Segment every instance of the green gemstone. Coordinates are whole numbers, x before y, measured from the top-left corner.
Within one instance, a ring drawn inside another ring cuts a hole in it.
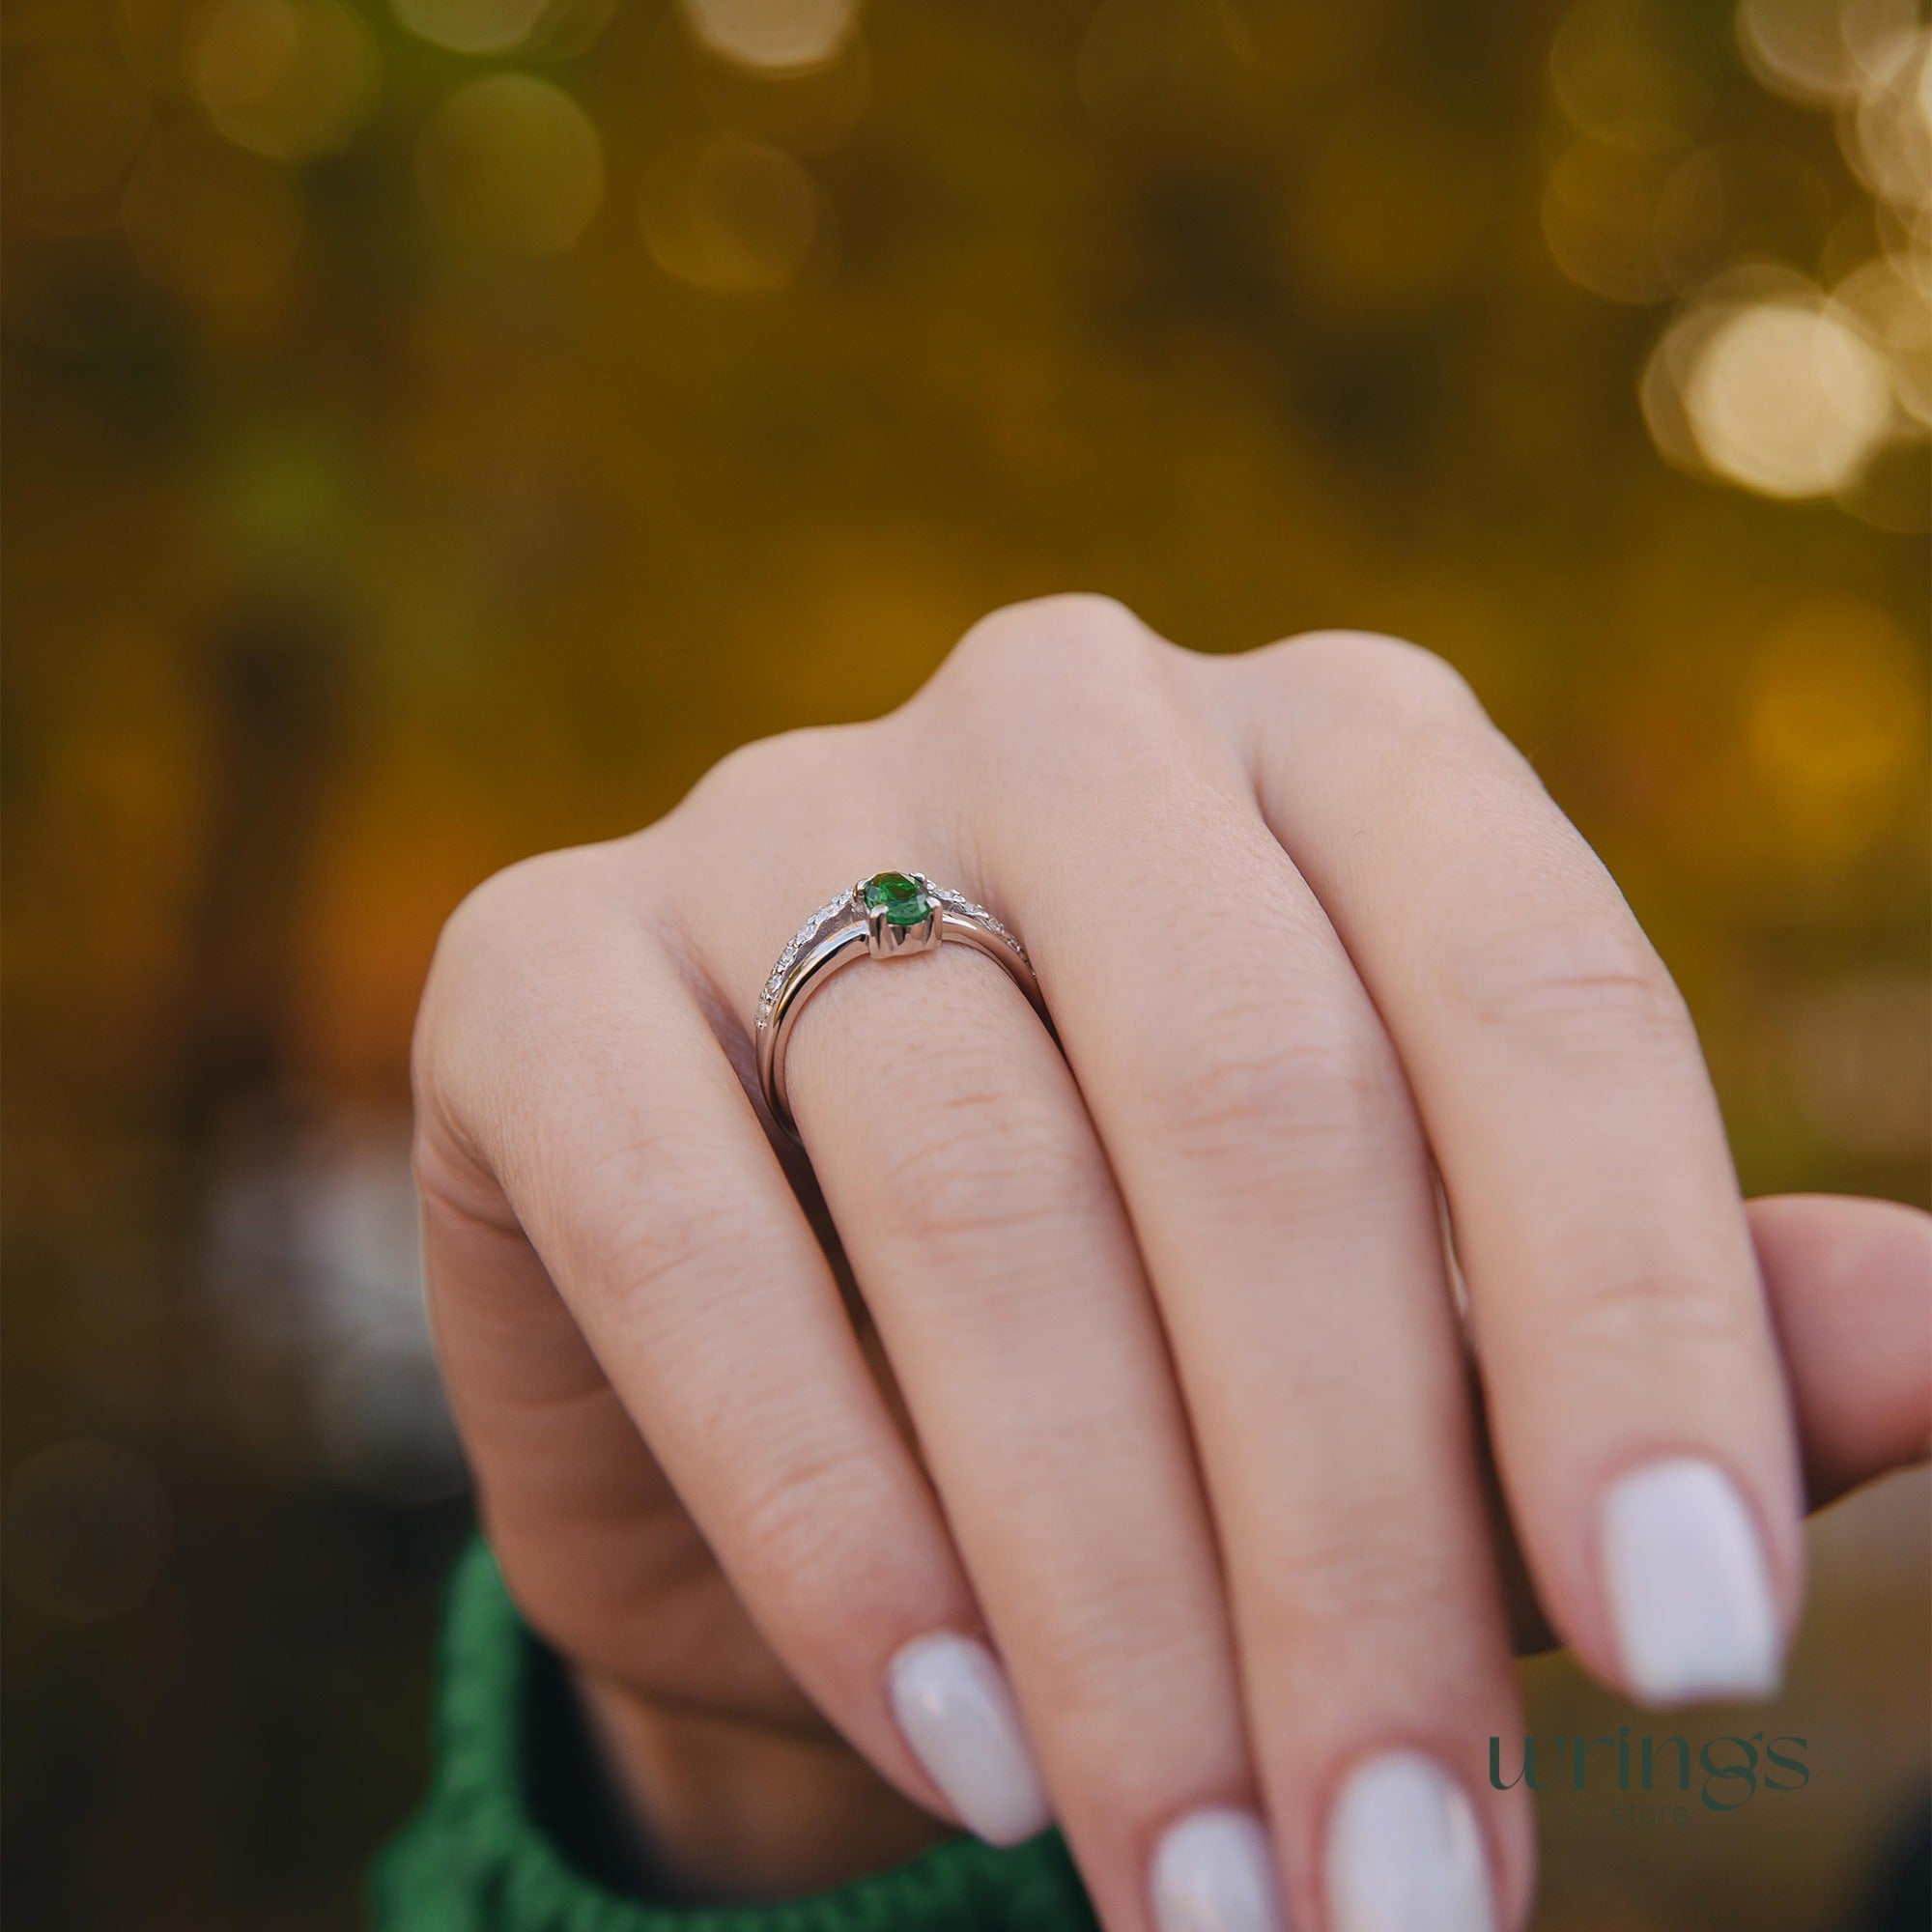
[[[883,912],[886,923],[895,927],[908,927],[920,924],[932,915],[933,904],[919,881],[901,872],[884,871],[868,879],[863,888],[864,902],[870,909]]]

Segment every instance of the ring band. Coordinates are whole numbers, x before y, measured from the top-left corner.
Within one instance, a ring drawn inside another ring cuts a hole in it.
[[[1050,1024],[1035,973],[1022,943],[996,916],[952,889],[936,885],[922,874],[885,871],[861,881],[811,915],[782,951],[761,993],[756,1015],[757,1066],[762,1094],[777,1122],[795,1140],[798,1136],[788,1104],[784,1061],[790,1034],[807,998],[834,974],[864,957],[891,960],[928,952],[943,943],[965,943],[997,961],[1006,969],[1042,1018]]]

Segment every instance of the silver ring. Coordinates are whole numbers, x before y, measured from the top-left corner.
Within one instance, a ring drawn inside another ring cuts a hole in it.
[[[965,943],[997,961],[1007,970],[1043,1019],[1050,1024],[1035,973],[1022,943],[995,915],[951,889],[937,885],[922,874],[882,871],[861,881],[811,915],[784,948],[763,988],[756,1012],[757,1065],[762,1094],[776,1121],[795,1140],[798,1136],[788,1104],[784,1061],[790,1034],[809,995],[838,971],[864,957],[894,960],[931,951],[942,943]]]

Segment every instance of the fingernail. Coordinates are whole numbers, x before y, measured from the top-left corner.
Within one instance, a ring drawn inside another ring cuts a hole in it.
[[[1338,1797],[1328,1831],[1327,1870],[1332,1932],[1494,1932],[1495,1916],[1485,1851],[1473,1809],[1462,1787],[1435,1762],[1420,1752],[1402,1750],[1371,1758],[1349,1776]]]
[[[1608,1492],[1604,1515],[1604,1554],[1609,1607],[1628,1688],[1641,1701],[1658,1704],[1771,1694],[1782,1674],[1777,1620],[1762,1550],[1749,1512],[1732,1482],[1713,1464],[1692,1458],[1660,1462],[1621,1478]]]
[[[1051,1808],[1004,1670],[985,1644],[954,1633],[936,1633],[904,1645],[888,1665],[888,1691],[895,1719],[908,1745],[968,1831],[995,1846],[1013,1845],[1043,1831],[1051,1820]]]
[[[1166,1832],[1153,1857],[1151,1883],[1156,1932],[1283,1932],[1274,1868],[1264,1827],[1253,1814],[1230,1807],[1198,1810]]]

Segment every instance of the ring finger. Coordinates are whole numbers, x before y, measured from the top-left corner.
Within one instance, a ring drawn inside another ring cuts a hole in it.
[[[1104,1920],[1114,1932],[1182,1932],[1181,1920],[1150,1918],[1147,1870],[1170,1833],[1184,1846],[1234,1831],[1252,1854],[1260,1838],[1215,1551],[1162,1338],[1122,1208],[1065,1061],[1012,981],[989,960],[950,944],[921,958],[838,976],[802,1008],[787,1050],[790,1107],[990,1627],[1012,1678],[1061,1821]],[[725,951],[719,966],[741,999],[754,995],[770,933]],[[954,1741],[928,1734],[924,1749],[946,1756]],[[1268,1887],[1265,1852],[1252,1860],[1255,1883]],[[936,873],[930,840],[917,854]]]

